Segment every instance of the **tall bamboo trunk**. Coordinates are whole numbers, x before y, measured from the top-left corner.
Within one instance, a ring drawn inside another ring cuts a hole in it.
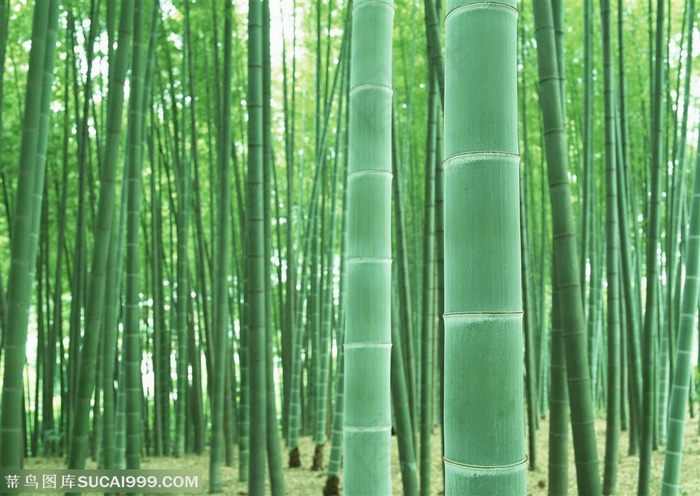
[[[263,201],[263,125],[262,104],[263,76],[262,72],[263,58],[263,42],[262,29],[263,15],[261,2],[253,0],[249,3],[248,76],[248,170],[246,178],[246,218],[247,292],[248,350],[250,373],[249,385],[250,397],[250,452],[248,490],[250,494],[263,494],[266,462],[266,394],[265,344],[266,324]]]
[[[686,272],[682,300],[682,309],[677,338],[676,358],[670,402],[668,435],[661,491],[662,496],[679,495],[680,472],[683,454],[684,430],[689,384],[692,379],[691,368],[691,358],[694,324],[698,309],[698,298],[700,282],[700,147],[699,145],[695,171],[695,182],[690,215]]]
[[[523,356],[519,199],[519,173],[516,70],[517,18],[516,2],[481,2],[464,1],[449,3],[445,19],[446,47],[444,184],[445,336],[444,376],[445,494],[523,494],[526,490],[526,463],[524,440]]]
[[[31,251],[36,252],[37,231],[34,230],[33,221],[41,207],[41,197],[45,163],[38,158],[38,145],[41,141],[40,120],[43,108],[49,109],[51,82],[46,88],[45,71],[53,73],[58,7],[53,3],[36,2],[32,22],[32,47],[30,55],[20,151],[16,199],[12,225],[11,248],[12,261],[10,267],[7,300],[7,317],[4,338],[4,359],[0,437],[3,448],[0,457],[0,468],[20,468],[23,459],[24,447],[22,422],[23,400],[23,383],[30,302],[33,282],[32,276],[35,259],[30,258]],[[40,184],[38,202],[35,199],[37,184]],[[39,94],[40,98],[32,98],[31,94]],[[46,125],[44,133],[49,131]]]
[[[345,346],[344,458],[345,462],[344,491],[346,495],[391,494],[391,423],[390,400],[391,314],[391,192],[392,30],[394,13],[392,1],[355,0],[352,13],[349,150],[346,274],[347,280]]]
[[[652,360],[654,356],[654,338],[657,334],[659,313],[658,297],[659,283],[659,262],[657,252],[657,246],[660,234],[661,209],[662,151],[662,99],[664,83],[663,73],[664,35],[664,0],[658,0],[657,5],[655,58],[652,100],[651,168],[649,218],[647,229],[646,264],[647,264],[646,309],[644,316],[644,325],[642,349],[642,372],[643,384],[638,491],[639,496],[646,496],[649,492],[653,427],[653,395],[655,380]]]
[[[534,6],[540,87],[540,106],[542,110],[547,169],[552,207],[553,239],[565,347],[567,371],[578,488],[580,494],[597,495],[601,493],[589,372],[585,326],[580,285],[579,262],[575,240],[573,216],[568,174],[568,146],[564,123],[564,111],[562,103],[552,12],[550,2],[534,0]]]
[[[140,254],[140,219],[142,200],[142,151],[144,68],[142,43],[144,30],[143,11],[141,3],[136,1],[134,8],[134,27],[132,71],[130,81],[128,142],[129,143],[127,167],[123,173],[127,174],[129,184],[127,202],[126,287],[124,311],[123,356],[125,372],[126,414],[126,464],[129,469],[140,469],[142,422],[142,389],[141,366],[142,358],[140,324]]]
[[[616,124],[613,65],[612,60],[612,16],[609,0],[602,0],[601,5],[604,71],[605,127],[606,225],[607,252],[606,260],[607,302],[607,364],[606,437],[605,466],[603,484],[603,494],[612,494],[615,490],[617,479],[618,451],[620,422],[620,307],[619,243],[617,199]]]

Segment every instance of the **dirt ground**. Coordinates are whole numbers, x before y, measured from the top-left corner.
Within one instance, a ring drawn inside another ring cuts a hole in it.
[[[310,438],[302,438],[300,445],[302,467],[294,469],[287,468],[287,451],[283,447],[283,457],[287,496],[321,496],[326,479],[326,472],[310,472],[314,448]],[[688,418],[686,423],[681,491],[681,495],[688,496],[700,495],[700,438],[697,419]],[[537,438],[537,467],[528,473],[528,496],[547,495],[548,434],[548,420],[540,421]],[[204,492],[208,491],[208,456],[189,455],[181,458],[144,458],[141,465],[142,469],[195,469],[201,471],[200,482]],[[628,432],[622,432],[620,438],[620,460],[618,477],[617,494],[623,496],[636,495],[638,457],[628,457]],[[433,444],[431,479],[433,496],[442,494],[442,470],[440,454],[439,432],[436,428]],[[238,467],[221,467],[225,495],[247,495],[247,483],[238,481]],[[659,451],[653,452],[650,494],[659,494],[663,467],[664,448],[660,447]],[[396,438],[392,436],[393,448],[392,460],[393,470],[393,495],[402,495],[402,489]],[[26,459],[26,468],[45,469],[66,467],[61,459]],[[603,470],[605,427],[605,419],[597,419],[596,424],[601,475]],[[576,491],[573,455],[570,438],[569,495],[576,495]],[[89,462],[87,468],[97,468],[93,462]],[[325,455],[327,459],[330,448],[326,446]]]

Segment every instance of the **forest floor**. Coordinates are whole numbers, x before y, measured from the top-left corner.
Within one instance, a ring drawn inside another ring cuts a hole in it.
[[[282,452],[287,496],[321,496],[326,479],[326,472],[310,472],[314,448],[311,437],[303,437],[300,442],[302,468],[287,469],[287,450],[283,447]],[[681,474],[681,496],[700,495],[700,437],[697,417],[686,421],[683,464]],[[196,470],[200,472],[200,494],[208,490],[208,459],[206,455],[189,455],[181,458],[163,457],[143,457],[141,464],[142,469]],[[537,432],[537,449],[536,468],[528,473],[528,496],[546,495],[548,491],[548,419],[542,419]],[[628,456],[628,431],[620,434],[620,450],[617,492],[619,496],[636,495],[639,456]],[[238,467],[225,467],[221,468],[224,494],[233,496],[247,495],[247,483],[238,481]],[[431,479],[433,496],[442,494],[442,470],[439,435],[437,428],[433,442]],[[660,446],[658,451],[652,452],[652,469],[650,494],[659,494],[663,469],[664,447]],[[25,465],[25,469],[47,470],[65,468],[64,460],[53,458],[28,458]],[[392,437],[393,446],[392,463],[393,476],[392,487],[394,495],[402,495],[402,489],[396,437]],[[602,478],[605,441],[605,419],[596,419],[597,443],[600,469]],[[576,495],[575,472],[571,436],[569,436],[569,495]],[[96,468],[96,463],[89,461],[86,468]],[[326,460],[331,448],[327,445],[324,453]],[[269,480],[266,486],[269,492]]]

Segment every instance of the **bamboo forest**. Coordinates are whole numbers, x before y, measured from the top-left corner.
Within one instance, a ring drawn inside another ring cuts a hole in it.
[[[161,494],[154,486],[133,485],[154,472],[196,473],[197,485],[162,494],[409,496],[699,495],[700,491],[700,324],[700,0],[0,0],[0,494]],[[39,487],[31,472],[130,474],[131,485]]]

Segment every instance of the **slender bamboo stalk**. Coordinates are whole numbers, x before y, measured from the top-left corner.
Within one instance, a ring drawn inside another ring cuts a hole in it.
[[[445,72],[444,63],[440,41],[440,35],[438,19],[438,10],[433,0],[424,0],[425,16],[427,48],[428,49],[430,73],[435,75],[438,88],[441,107],[444,107],[445,89]]]
[[[431,442],[433,421],[434,361],[435,320],[434,316],[435,276],[435,171],[436,145],[438,106],[438,96],[435,70],[431,68],[426,145],[423,235],[423,257],[422,268],[423,272],[421,338],[421,369],[420,444],[420,491],[423,496],[431,493]]]
[[[331,446],[327,471],[327,477],[323,492],[325,496],[338,496],[340,492],[340,480],[343,433],[344,389],[344,372],[345,356],[343,344],[344,340],[345,318],[344,306],[340,305],[338,311],[336,333],[337,355],[335,385],[335,400],[333,411]],[[346,234],[347,218],[348,135],[349,113],[345,112],[342,147],[338,147],[343,157],[343,186],[341,234],[339,299],[342,303],[346,297],[346,280],[345,257],[347,242]],[[345,70],[342,95],[344,99],[348,101],[348,94],[345,88],[349,82],[349,71]],[[349,56],[344,63],[349,67]]]
[[[653,391],[654,377],[652,360],[654,356],[653,349],[653,342],[658,323],[659,309],[658,305],[659,275],[659,265],[657,247],[660,233],[662,156],[662,99],[664,83],[663,67],[664,37],[664,0],[657,0],[655,60],[652,98],[651,168],[649,218],[647,229],[646,263],[647,265],[646,308],[645,312],[642,351],[642,366],[643,387],[638,495],[646,496],[649,492],[653,427]]]
[[[398,307],[395,303],[392,307],[392,351],[391,364],[392,368],[391,379],[392,402],[394,411],[396,432],[397,438],[403,492],[404,496],[415,496],[419,495],[419,489],[416,465],[416,455],[408,399],[408,391],[404,366],[405,360],[402,355],[402,341],[400,337]],[[421,485],[425,484],[421,476]],[[427,486],[429,491],[429,478]]]
[[[444,458],[444,450],[445,440],[443,424],[444,388],[444,380],[441,372],[444,368],[444,354],[445,330],[444,319],[438,317],[444,314],[444,292],[445,282],[444,259],[444,170],[443,157],[444,143],[442,127],[438,123],[436,136],[435,159],[436,172],[435,199],[435,222],[436,252],[435,256],[436,284],[436,315],[438,320],[436,341],[437,345],[435,375],[435,380],[439,382],[436,387],[434,415],[435,422],[440,428],[441,458]],[[442,468],[442,490],[444,493],[444,472],[445,468],[443,463]]]
[[[525,383],[528,414],[528,460],[530,470],[535,470],[537,461],[536,446],[536,433],[538,426],[538,393],[535,338],[537,333],[535,296],[534,292],[531,261],[533,248],[530,241],[529,228],[530,224],[528,216],[529,208],[528,204],[529,193],[527,169],[531,166],[529,150],[526,95],[527,85],[524,71],[521,77],[521,92],[520,96],[521,112],[523,163],[520,178],[520,228],[522,260],[522,287],[524,315],[523,329],[524,333],[526,381]],[[525,35],[524,29],[520,28],[521,54],[523,50]],[[521,63],[524,58],[523,53]]]
[[[249,2],[248,47],[248,170],[246,178],[246,220],[247,292],[248,307],[246,314],[248,322],[248,346],[250,374],[250,456],[248,490],[250,494],[264,494],[266,439],[266,404],[265,335],[266,331],[264,263],[263,200],[263,127],[262,104],[263,74],[262,3],[255,0]]]
[[[0,0],[0,60],[4,62],[0,64],[0,101],[3,101],[4,89],[4,79],[6,54],[9,22],[9,0]],[[11,217],[8,199],[7,182],[4,170],[4,157],[0,157],[0,182],[2,180],[3,196],[6,218],[9,226]],[[4,330],[5,322],[5,292],[2,283],[2,278],[0,275],[0,316],[0,330]],[[0,105],[0,149],[2,149],[4,127],[2,127],[4,106]],[[0,337],[0,357],[2,357],[2,340]],[[66,114],[68,108],[66,105]]]
[[[575,241],[567,166],[568,148],[564,122],[564,111],[561,101],[561,93],[551,5],[547,2],[533,1],[534,6],[540,87],[540,105],[543,117],[545,146],[552,212],[555,261],[557,268],[566,355],[567,370],[578,487],[580,494],[596,495],[601,493],[599,478],[596,443],[589,371],[587,359],[585,324],[581,297],[579,263]]]
[[[264,244],[263,248],[265,288],[265,362],[266,420],[266,447],[269,470],[271,491],[273,496],[285,496],[285,485],[282,468],[277,417],[277,405],[274,375],[273,340],[275,336],[275,328],[273,316],[271,270],[272,258],[271,208],[274,178],[273,147],[271,129],[272,121],[271,108],[270,25],[270,9],[269,0],[262,0],[262,58],[263,62],[262,73],[262,114],[263,136],[263,225]]]
[[[594,143],[593,122],[593,7],[593,0],[584,0],[584,107],[583,138],[583,201],[581,247],[580,274],[581,278],[582,298],[585,304],[586,298],[586,272],[591,244],[592,200],[591,190],[594,186],[594,180],[593,147]]]
[[[698,309],[698,299],[700,283],[700,137],[695,170],[695,183],[690,216],[685,282],[682,298],[682,310],[677,339],[676,358],[670,402],[668,442],[665,453],[661,495],[666,496],[679,494],[680,471],[683,454],[685,416],[688,399],[688,390],[691,377],[691,359],[694,323]]]
[[[607,301],[607,383],[605,468],[603,482],[603,494],[609,495],[615,492],[617,477],[618,453],[620,422],[620,316],[619,235],[618,220],[616,142],[616,121],[612,51],[612,14],[609,0],[601,0],[604,76],[605,122],[606,194],[606,230],[607,248],[606,261]]]
[[[283,361],[283,389],[282,416],[283,432],[285,440],[289,441],[289,425],[291,386],[292,354],[294,350],[296,289],[297,269],[297,254],[294,248],[294,228],[295,224],[294,199],[294,109],[291,104],[294,100],[294,90],[290,98],[288,86],[287,47],[284,22],[281,35],[282,41],[283,106],[284,121],[285,156],[286,176],[286,213],[287,217],[286,230],[286,268],[285,309],[282,333]],[[295,58],[296,51],[292,50]],[[281,10],[284,4],[280,3]]]
[[[72,440],[68,464],[70,468],[83,468],[87,454],[89,404],[95,388],[95,369],[105,298],[106,265],[108,256],[111,228],[113,221],[115,206],[115,181],[120,136],[124,95],[124,83],[127,70],[130,51],[130,41],[133,22],[134,0],[125,0],[121,5],[118,46],[114,53],[115,67],[110,76],[107,118],[109,132],[106,137],[105,154],[105,161],[101,169],[99,204],[94,228],[95,236],[89,286],[87,312],[80,356],[81,371],[78,384],[77,400],[72,421],[71,436]]]
[[[7,316],[4,339],[4,360],[0,433],[3,449],[0,455],[0,466],[4,468],[20,468],[24,443],[22,437],[23,373],[25,362],[34,259],[30,259],[30,253],[34,251],[37,237],[33,230],[33,221],[37,216],[35,212],[41,205],[41,196],[38,205],[35,199],[36,183],[42,181],[37,176],[43,177],[44,162],[38,160],[38,145],[41,141],[40,123],[42,108],[49,106],[50,86],[44,89],[44,73],[47,68],[45,60],[50,59],[49,73],[53,71],[53,57],[56,37],[55,26],[58,13],[58,6],[36,1],[32,24],[32,45],[27,76],[27,97],[25,101],[15,208],[12,223],[11,256],[7,301]],[[42,98],[29,98],[33,94],[40,94]]]
[[[144,72],[143,51],[144,16],[142,2],[136,2],[134,6],[133,56],[130,82],[128,138],[129,142],[127,167],[124,172],[128,178],[128,189],[126,223],[126,274],[123,343],[126,404],[126,466],[130,469],[140,469],[142,416],[142,387],[141,366],[142,356],[140,332],[140,252],[139,248],[140,236],[140,218],[142,202],[142,167]]]
[[[77,133],[77,164],[79,173],[76,247],[74,254],[74,271],[73,276],[70,323],[69,364],[69,391],[71,399],[66,406],[68,425],[72,423],[72,412],[79,392],[77,376],[79,358],[81,321],[86,298],[87,251],[86,224],[89,210],[92,214],[92,203],[86,206],[85,201],[88,187],[90,138],[88,130],[92,98],[83,98],[82,109],[78,112],[79,104],[78,64],[77,57],[76,21],[71,10],[68,17],[68,30],[71,34],[70,40],[73,75],[73,96],[75,101]],[[91,29],[85,44],[85,50],[87,62],[86,78],[83,87],[84,95],[90,95],[93,87],[92,69],[94,57],[94,43],[97,32],[97,17],[99,13],[97,5],[91,3]],[[114,59],[114,52],[111,47],[114,40],[114,22],[116,17],[114,5],[107,4],[108,37],[110,42],[109,59],[109,77],[113,76],[116,65],[110,62]],[[73,439],[68,440],[70,449]],[[96,383],[97,392],[100,388]]]
[[[224,78],[222,100],[223,106],[218,125],[217,144],[217,168],[218,186],[217,219],[219,228],[216,234],[215,256],[214,260],[215,268],[213,345],[213,383],[210,390],[212,398],[212,438],[210,462],[210,492],[223,492],[221,465],[223,459],[225,379],[229,357],[225,353],[228,347],[229,321],[228,310],[228,282],[230,190],[231,122],[231,86],[232,48],[231,44],[232,30],[232,9],[231,2],[226,1],[224,11]]]
[[[553,265],[552,281],[553,285],[552,302],[551,353],[551,360],[550,364],[551,372],[551,387],[549,400],[550,408],[549,443],[549,466],[548,479],[550,496],[568,495],[568,451],[569,409],[568,390],[566,378],[566,359],[561,322],[560,306],[558,286],[556,279],[556,264]]]
[[[29,280],[33,281],[36,273],[37,287],[36,299],[37,303],[37,339],[39,343],[37,349],[34,403],[30,408],[34,411],[34,427],[30,433],[30,451],[33,456],[38,456],[39,404],[40,381],[44,368],[42,361],[45,351],[41,345],[49,323],[44,318],[44,312],[49,309],[48,301],[43,298],[44,289],[43,272],[48,272],[48,258],[45,245],[50,241],[47,223],[48,207],[48,189],[45,181],[46,173],[50,104],[57,34],[57,7],[51,6],[47,31],[46,51],[42,77],[41,105],[36,156],[36,169],[34,181],[33,208],[30,224]],[[25,431],[32,427],[26,419]],[[47,283],[46,292],[51,292]],[[37,261],[37,250],[40,254]],[[53,383],[49,387],[53,391]],[[29,394],[28,386],[25,394]],[[27,449],[25,440],[25,454]],[[46,263],[47,269],[43,269]]]
[[[641,325],[641,305],[637,290],[641,282],[641,278],[635,278],[631,238],[629,197],[627,189],[627,171],[630,165],[627,142],[627,116],[626,85],[624,47],[623,10],[622,3],[618,3],[618,72],[619,82],[618,86],[619,96],[619,139],[616,143],[620,149],[620,161],[617,168],[618,178],[618,201],[621,255],[622,288],[624,292],[626,325],[624,331],[627,337],[630,416],[631,422],[629,455],[637,454],[639,435],[639,425],[641,417],[641,379],[640,346],[639,341]]]
[[[402,177],[404,168],[397,159],[394,165],[394,179],[392,183],[392,188],[396,249],[396,258],[399,299],[398,301],[401,321],[401,334],[403,355],[406,361],[404,369],[407,376],[409,409],[411,414],[412,428],[415,432],[417,420],[417,386],[418,382],[415,370],[413,317],[412,310],[412,298],[409,273],[409,260],[407,250],[407,237],[405,215],[403,181]],[[394,137],[392,147],[396,147],[396,141]]]

